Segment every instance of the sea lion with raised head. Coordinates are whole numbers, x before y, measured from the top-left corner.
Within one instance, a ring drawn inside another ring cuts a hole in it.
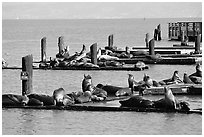
[[[128,76],[128,83],[129,89],[130,87],[133,94],[134,88],[137,84],[136,80],[135,80],[133,75],[132,74],[128,74],[129,78]]]
[[[90,85],[94,85],[92,83],[92,77],[89,75],[86,76],[84,73],[84,78],[82,82],[82,91],[84,92],[88,90],[88,86]]]
[[[166,108],[172,109],[176,109],[176,102],[177,102],[173,94],[171,89],[168,87],[164,87],[164,91],[165,99],[164,97],[165,101]]]
[[[193,83],[187,74],[188,73],[184,73],[183,80],[184,83],[187,84],[193,84]]]

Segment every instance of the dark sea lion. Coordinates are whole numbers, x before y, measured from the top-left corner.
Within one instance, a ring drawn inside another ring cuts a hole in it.
[[[153,104],[154,103],[150,100],[143,99],[141,96],[134,96],[130,97],[130,98],[126,100],[122,100],[118,102],[120,103],[122,107],[136,107],[147,108],[151,108]]]
[[[13,106],[26,105],[28,103],[29,99],[27,96],[18,95],[12,94],[5,94],[3,95],[2,96],[2,105],[5,106]]]
[[[198,84],[202,84],[202,77],[192,76],[190,77],[189,77],[193,83]]]
[[[196,67],[196,72],[190,75],[189,78],[192,79],[190,80],[196,84],[202,84],[202,69],[200,64],[197,64]]]
[[[38,94],[32,93],[34,94],[29,94],[28,97],[29,99],[33,98],[39,100],[41,103],[42,101],[44,106],[56,105],[56,103],[53,97],[48,95]]]
[[[143,50],[140,50],[132,52],[132,55],[135,56],[144,55],[148,55],[148,52]]]
[[[192,84],[193,83],[186,73],[184,73],[183,80],[184,83],[187,84]]]
[[[109,85],[106,85],[98,84],[96,87],[100,88],[106,91],[108,96],[115,96],[116,92],[121,89],[123,88],[121,87]]]
[[[42,102],[39,100],[34,98],[30,98],[27,105],[30,106],[43,106],[43,102]]]

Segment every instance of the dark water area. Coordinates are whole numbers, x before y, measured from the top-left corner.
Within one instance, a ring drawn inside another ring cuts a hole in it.
[[[21,61],[22,57],[32,53],[34,60],[40,60],[40,39],[47,36],[47,57],[54,57],[58,51],[57,41],[59,36],[65,36],[65,45],[69,45],[71,54],[81,50],[83,44],[87,45],[87,51],[90,45],[97,42],[99,47],[103,47],[107,45],[107,36],[114,33],[114,45],[120,48],[127,46],[131,47],[140,46],[145,46],[144,38],[146,33],[150,33],[151,38],[153,35],[153,31],[158,24],[161,24],[162,34],[162,41],[156,42],[156,46],[170,46],[180,42],[168,41],[167,32],[167,23],[179,21],[190,20],[190,19],[106,19],[102,20],[2,20],[2,57],[8,62],[9,66],[21,66]],[[164,113],[128,112],[98,112],[76,111],[46,110],[3,109],[2,110],[2,135],[44,135],[48,134],[53,135],[126,135],[202,135],[202,115],[194,114]],[[142,80],[144,73],[148,74],[157,81],[171,77],[175,70],[179,70],[179,75],[182,79],[184,72],[190,74],[195,72],[195,65],[150,65],[150,69],[143,71],[98,71],[46,70],[34,70],[33,75],[33,92],[51,95],[55,89],[63,87],[67,94],[76,91],[81,91],[81,84],[84,74],[91,74],[94,85],[101,83],[127,87],[127,81],[128,73],[132,73],[137,81]],[[2,94],[9,93],[21,94],[21,85],[20,74],[21,70],[2,70]],[[176,98],[189,102],[191,108],[202,108],[202,96],[181,96],[177,95]],[[156,100],[164,96],[146,96],[147,99]],[[113,101],[108,105],[118,106],[120,105],[118,101]]]

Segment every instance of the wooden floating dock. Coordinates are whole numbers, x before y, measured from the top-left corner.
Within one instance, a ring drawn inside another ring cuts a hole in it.
[[[172,85],[169,85],[169,88],[173,91],[171,92],[175,95],[202,95],[202,84],[176,84]],[[152,88],[148,88],[144,90],[144,95],[150,95],[148,94],[155,95],[164,95],[164,87],[150,87]]]
[[[177,113],[194,114],[202,114],[202,110],[192,110],[188,111],[174,110],[161,109],[155,108],[142,108],[128,107],[124,107],[106,106],[99,106],[95,105],[96,103],[91,104],[93,105],[83,105],[83,104],[68,106],[7,106],[2,108],[11,108],[28,109],[32,109],[49,110],[64,110],[81,111],[111,111],[118,112],[125,111],[142,112],[151,112],[168,113]]]
[[[143,68],[127,67],[101,67],[97,68],[93,67],[59,67],[51,68],[47,68],[33,67],[34,70],[37,70],[35,69],[40,70],[38,69],[45,70],[91,70],[89,71],[93,70],[104,71],[108,70],[123,71],[141,71],[145,69],[149,69],[149,67],[147,66]],[[4,69],[23,69],[20,67],[4,67],[6,68],[1,68]]]
[[[184,57],[177,58],[171,57],[159,58],[155,60],[151,60],[146,58],[139,57],[141,58],[124,59],[120,59],[117,61],[121,62],[125,62],[127,64],[133,64],[139,62],[137,61],[141,61],[145,63],[146,64],[172,64],[177,65],[175,64],[185,65],[189,65],[198,63],[202,62],[201,56],[200,58],[194,57],[188,57],[182,58]]]

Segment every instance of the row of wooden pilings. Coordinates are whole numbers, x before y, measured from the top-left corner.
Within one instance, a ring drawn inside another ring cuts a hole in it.
[[[154,38],[150,40],[149,36],[149,32],[148,34],[147,32],[145,40],[146,46],[146,48],[149,48],[149,55],[155,55],[154,48],[155,50],[155,40]],[[97,64],[97,43],[95,43],[90,46],[91,56],[91,61],[93,64]],[[41,62],[46,62],[46,37],[43,37],[41,40]],[[196,54],[200,53],[200,46],[201,38],[201,34],[200,34],[196,36],[195,45],[195,52]],[[62,36],[58,38],[58,43],[59,53],[62,53],[65,47],[64,41],[64,37]],[[113,47],[113,34],[112,34],[108,36],[108,47],[111,48]],[[126,52],[125,50],[126,53],[130,53],[130,51],[129,47],[127,47],[125,48]]]
[[[31,55],[29,55],[22,58],[22,70],[21,74],[22,86],[22,94],[24,95],[32,92],[32,85],[33,69],[32,65],[33,61],[33,56]],[[91,58],[91,62],[96,65],[97,65],[97,43],[95,43],[90,46]],[[46,62],[46,37],[43,37],[41,40],[41,62]],[[149,47],[149,55],[155,55],[154,49],[155,45],[155,41],[154,39],[148,40],[147,34],[145,39],[146,43],[146,46]],[[199,53],[200,51],[201,34],[197,36],[195,42],[195,53]],[[58,38],[58,41],[59,53],[63,51],[64,47],[64,37],[62,36]],[[108,36],[108,47],[113,47],[113,34]],[[126,52],[129,52],[129,47],[126,47]]]

